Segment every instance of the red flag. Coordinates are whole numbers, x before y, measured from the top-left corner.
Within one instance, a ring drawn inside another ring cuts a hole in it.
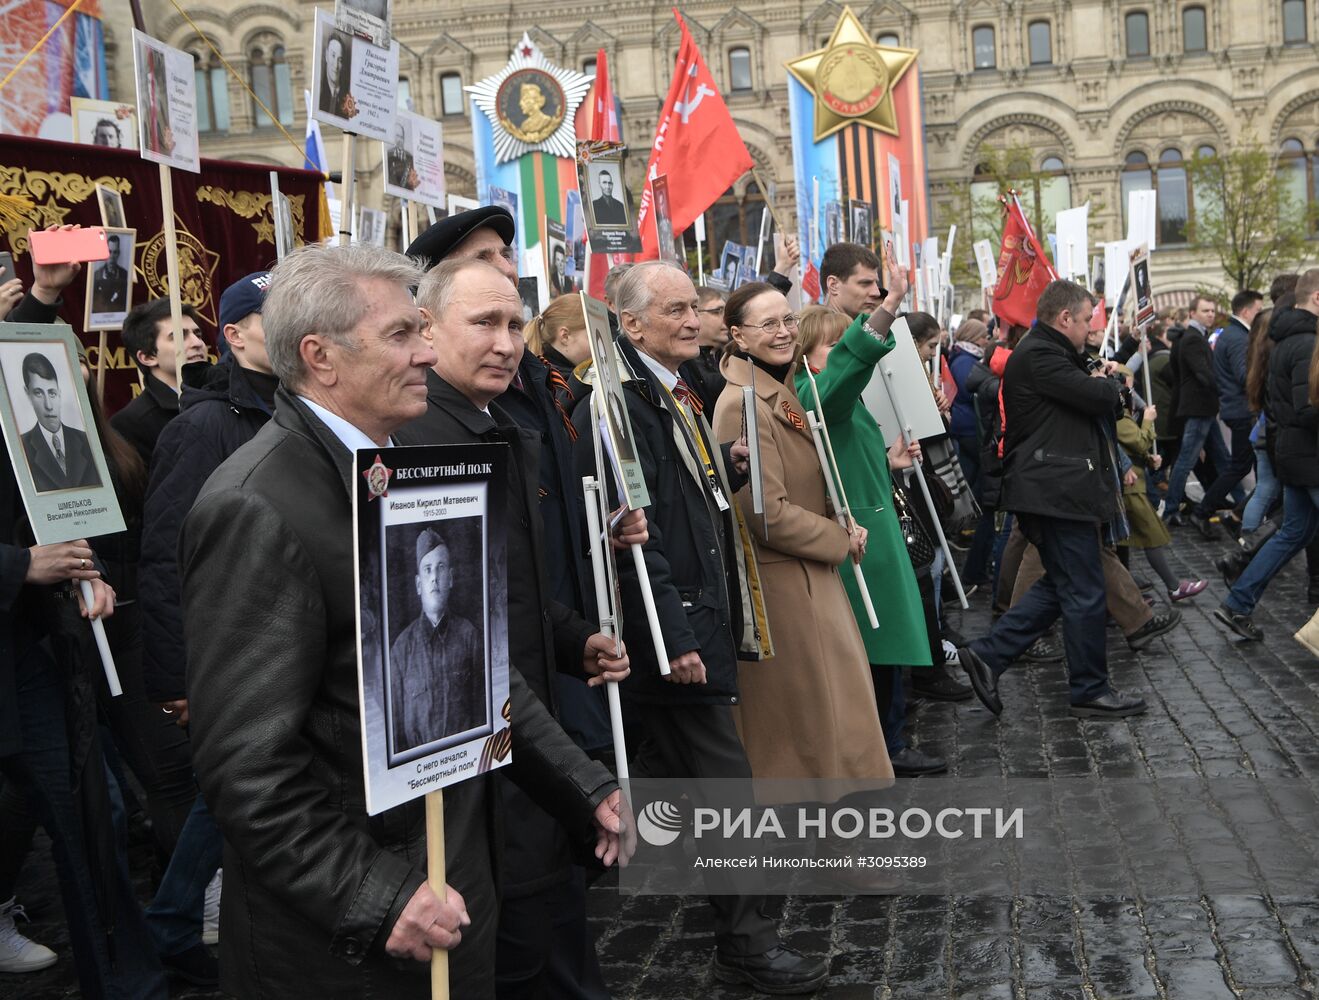
[[[1093,332],[1099,332],[1105,329],[1108,323],[1105,300],[1103,294],[1097,297],[1097,302],[1094,310],[1089,328]]]
[[[577,137],[582,140],[620,142],[621,138],[617,106],[608,73],[607,55],[602,47],[597,53],[595,78],[590,92],[577,118]],[[590,253],[589,286],[586,290],[589,295],[600,300],[604,300],[604,284],[608,271],[614,264],[623,262],[629,255],[613,255]]]
[[[669,178],[670,210],[674,233],[684,231],[730,187],[735,180],[753,167],[753,161],[742,140],[712,76],[677,9],[673,11],[682,33],[672,84],[660,116],[646,175],[648,180],[664,174]],[[637,217],[643,245],[642,260],[658,257],[656,230],[650,219],[652,204],[649,184],[645,185]]]
[[[993,312],[1005,322],[1021,326],[1030,326],[1035,320],[1037,302],[1045,287],[1052,281],[1057,279],[1057,274],[1027,221],[1014,194],[1010,201],[1004,200],[1006,217],[998,265],[999,279],[993,296]]]
[[[821,295],[821,289],[819,273],[813,262],[807,257],[801,283],[801,288],[808,296],[812,304],[818,303]]]

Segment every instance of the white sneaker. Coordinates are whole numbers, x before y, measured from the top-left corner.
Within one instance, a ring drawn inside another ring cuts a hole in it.
[[[217,871],[215,875],[207,887],[205,894],[203,927],[202,942],[207,945],[217,945],[219,940],[219,911],[222,886],[222,869]]]
[[[16,928],[15,919],[19,917],[28,920],[23,909],[14,898],[0,905],[0,972],[11,973],[33,972],[48,968],[57,962],[57,955],[49,949],[24,937]]]

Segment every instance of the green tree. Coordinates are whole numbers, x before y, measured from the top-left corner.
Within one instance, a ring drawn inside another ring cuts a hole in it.
[[[1265,286],[1274,274],[1291,272],[1311,253],[1308,238],[1315,230],[1316,214],[1306,200],[1303,162],[1298,191],[1290,167],[1251,136],[1224,155],[1195,157],[1188,165],[1188,174],[1195,197],[1195,212],[1188,235],[1191,242],[1215,254],[1234,289],[1244,289]]]

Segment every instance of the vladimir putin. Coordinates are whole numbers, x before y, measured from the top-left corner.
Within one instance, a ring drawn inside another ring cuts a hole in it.
[[[598,176],[597,183],[602,194],[592,202],[593,215],[597,225],[627,225],[627,212],[623,202],[613,196],[614,179],[610,173],[602,170]]]
[[[37,424],[21,437],[36,491],[40,493],[79,487],[98,487],[102,485],[87,437],[83,432],[63,425],[61,415],[61,395],[55,368],[47,356],[32,352],[24,358],[21,369],[25,392],[36,416]]]
[[[396,639],[390,651],[391,703],[393,710],[393,750],[397,754],[479,726],[485,718],[482,708],[485,685],[483,646],[477,627],[449,608],[453,582],[453,562],[449,547],[432,528],[423,529],[415,544],[416,568],[415,585],[423,611]]]

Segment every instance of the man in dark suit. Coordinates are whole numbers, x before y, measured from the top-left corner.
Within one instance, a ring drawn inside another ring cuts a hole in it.
[[[614,179],[608,171],[601,171],[597,180],[602,194],[592,202],[594,220],[597,225],[627,225],[627,215],[626,208],[623,202],[613,196]]]
[[[414,157],[406,145],[406,134],[403,124],[396,122],[394,128],[394,142],[387,155],[387,167],[389,182],[392,186],[411,189],[417,186],[412,180],[414,169]]]
[[[97,273],[93,285],[93,313],[122,313],[126,311],[125,307],[128,287],[127,272],[119,263],[121,241],[119,236],[111,234],[106,238],[110,256]]]
[[[63,426],[60,411],[60,390],[55,368],[48,358],[38,353],[32,353],[23,358],[22,373],[25,391],[37,417],[37,425],[21,436],[23,445],[36,490],[41,492],[80,487],[100,487],[101,482],[86,435],[81,431]]]

